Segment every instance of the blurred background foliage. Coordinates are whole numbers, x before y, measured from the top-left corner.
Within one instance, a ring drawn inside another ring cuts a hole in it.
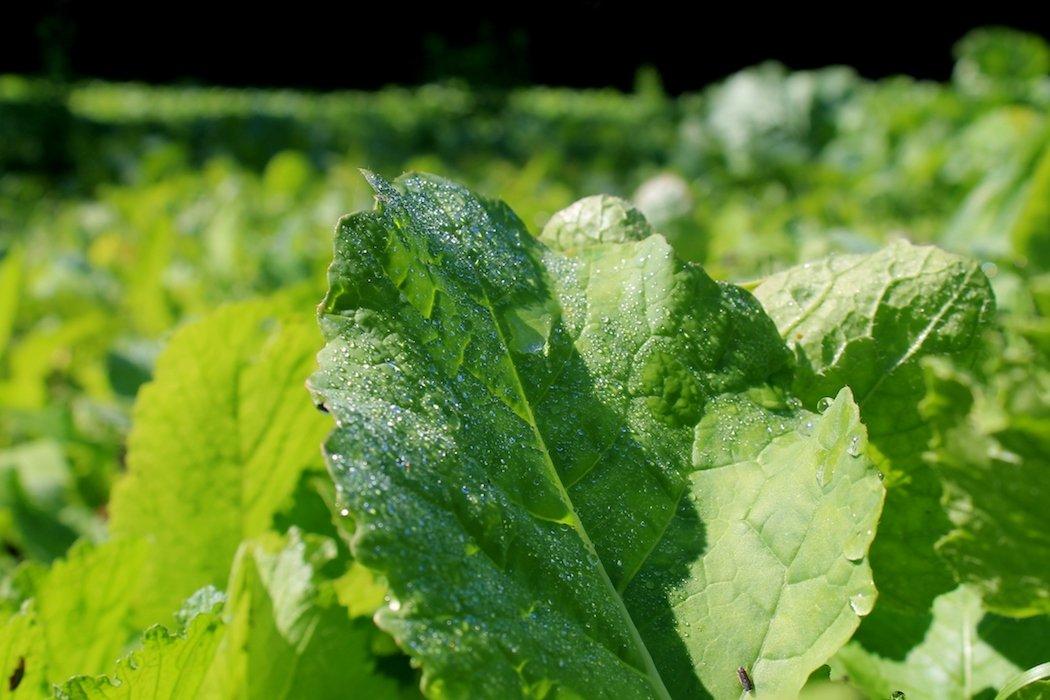
[[[958,43],[952,81],[942,84],[899,77],[873,82],[844,67],[792,72],[773,62],[739,72],[701,92],[668,97],[654,71],[640,70],[634,92],[530,87],[495,93],[452,82],[366,92],[307,93],[285,90],[186,88],[95,82],[64,84],[9,75],[0,78],[0,530],[9,560],[55,558],[78,536],[102,537],[109,489],[119,471],[131,404],[172,328],[220,304],[306,282],[320,297],[334,223],[341,214],[372,206],[358,166],[392,176],[409,169],[440,173],[508,202],[533,231],[555,211],[582,196],[604,191],[631,198],[686,257],[701,263],[715,276],[743,282],[832,251],[866,252],[900,236],[978,257],[995,285],[1007,325],[997,362],[1017,365],[1017,392],[997,392],[1003,402],[1023,401],[1032,357],[1044,362],[1050,343],[1050,77],[1050,49],[1040,37],[991,28],[974,32]],[[1048,411],[1044,401],[1017,411]]]

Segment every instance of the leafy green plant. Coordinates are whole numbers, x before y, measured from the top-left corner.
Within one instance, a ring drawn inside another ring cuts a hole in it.
[[[354,556],[384,574],[395,597],[376,620],[424,666],[424,690],[430,694],[564,692],[596,697],[730,696],[738,686],[736,668],[746,669],[760,694],[794,695],[871,611],[877,593],[866,558],[883,503],[881,463],[909,526],[938,494],[912,493],[906,484],[928,479],[919,402],[926,390],[920,360],[927,355],[971,357],[993,307],[990,285],[974,264],[930,248],[898,244],[870,256],[835,257],[772,277],[756,286],[757,300],[739,287],[713,282],[699,267],[680,262],[635,209],[612,197],[587,198],[552,218],[537,241],[504,206],[434,177],[410,176],[391,184],[373,177],[380,208],[341,221],[321,321],[328,342],[310,386],[338,426],[327,442],[328,462],[355,524]],[[888,582],[910,568],[900,557],[937,558],[932,552],[902,549],[890,539],[883,564]]]
[[[1049,51],[1044,39],[1001,28],[975,31],[957,46],[953,81],[867,80],[845,67],[796,72],[771,63],[745,70],[696,94],[668,97],[648,75],[634,94],[525,87],[502,95],[450,84],[331,94],[82,83],[61,86],[9,75],[0,83],[0,697],[135,698],[260,697],[695,697],[914,698],[1040,697],[1050,653],[1050,539],[1045,510],[1050,449],[1050,282],[1047,253]],[[433,171],[389,181],[370,175],[378,207],[357,165],[388,172]],[[310,310],[322,296],[320,333]]]

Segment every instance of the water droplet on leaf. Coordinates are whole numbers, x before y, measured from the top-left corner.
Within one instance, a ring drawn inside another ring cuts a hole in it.
[[[850,438],[847,447],[847,452],[853,457],[859,457],[862,452],[862,448],[859,435],[855,435]]]
[[[874,606],[876,596],[874,591],[864,591],[852,595],[849,599],[849,603],[852,610],[859,616],[864,616],[870,613]]]

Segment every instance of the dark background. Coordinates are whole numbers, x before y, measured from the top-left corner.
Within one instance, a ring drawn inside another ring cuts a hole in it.
[[[248,5],[200,2],[124,4],[46,0],[39,2],[12,2],[0,13],[0,71],[65,79],[96,78],[162,83],[326,89],[347,88],[374,89],[391,83],[409,85],[458,76],[477,86],[503,87],[532,84],[631,89],[639,66],[655,66],[671,94],[697,89],[738,69],[772,58],[798,69],[846,63],[872,79],[900,73],[941,81],[950,77],[953,44],[971,28],[988,25],[1004,25],[1050,36],[1050,12],[995,2],[993,8],[965,10],[957,6],[933,12],[917,3],[896,7],[883,3],[869,6],[841,4],[831,8],[804,10],[797,4],[772,10],[755,3],[704,4],[570,0],[560,3],[503,3],[507,16],[481,16],[471,4],[377,1],[336,5],[305,1]]]

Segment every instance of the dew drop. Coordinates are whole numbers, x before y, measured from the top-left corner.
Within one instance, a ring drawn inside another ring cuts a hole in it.
[[[814,428],[814,424],[812,420],[807,419],[799,425],[798,432],[805,436],[809,436],[812,435]]]
[[[822,397],[817,404],[817,410],[822,413],[826,411],[830,407],[834,400],[830,397]]]
[[[870,527],[853,534],[845,543],[843,549],[843,554],[847,560],[855,562],[863,559],[868,544],[871,538],[872,532]]]
[[[876,596],[873,591],[863,591],[850,596],[849,601],[850,606],[854,613],[860,616],[864,616],[870,613],[874,606]]]
[[[850,439],[847,446],[847,451],[849,455],[856,458],[860,456],[862,452],[862,448],[859,435],[853,435]]]

